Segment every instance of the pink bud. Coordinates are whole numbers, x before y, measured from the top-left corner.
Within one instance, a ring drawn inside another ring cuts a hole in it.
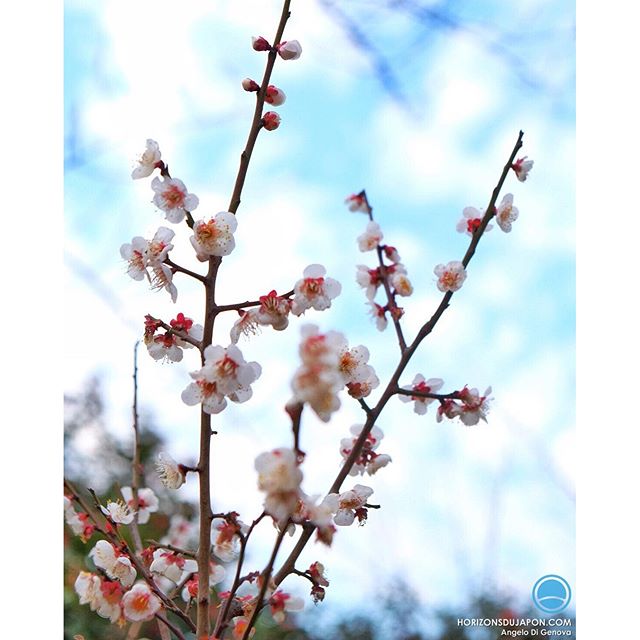
[[[302,50],[300,43],[296,40],[289,41],[285,41],[275,46],[278,52],[278,53],[282,59],[287,60],[294,60],[300,58]]]
[[[269,43],[265,38],[260,36],[261,37],[252,37],[252,46],[254,50],[259,51],[267,51],[271,49],[271,45]]]
[[[269,111],[264,114],[262,120],[263,125],[266,130],[270,131],[274,130],[278,128],[281,120],[279,115],[275,112]]]
[[[257,92],[260,88],[258,84],[252,79],[247,77],[242,82],[242,86],[245,91],[250,92]]]
[[[273,85],[269,85],[266,91],[265,97],[265,101],[270,104],[274,106],[279,106],[283,104],[286,100],[286,96],[283,91],[279,89]]]

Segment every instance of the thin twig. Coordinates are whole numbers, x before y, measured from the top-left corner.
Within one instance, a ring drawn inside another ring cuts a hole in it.
[[[176,636],[180,640],[186,640],[184,635],[179,628],[172,623],[166,618],[160,614],[156,612],[155,617],[170,629]]]
[[[133,499],[134,518],[131,524],[131,530],[136,552],[140,552],[143,547],[138,526],[138,520],[139,502],[138,491],[140,484],[140,477],[142,468],[140,458],[139,424],[137,400],[138,393],[137,376],[138,373],[137,360],[139,341],[136,341],[134,347],[133,378],[133,402],[132,409],[134,437],[133,442],[132,479],[131,487]]]
[[[179,265],[174,262],[167,256],[164,261],[170,267],[175,271],[183,273],[203,283],[206,283],[206,276],[197,273]]]
[[[288,527],[289,521],[287,520],[282,526],[277,538],[268,564],[261,576],[262,584],[258,595],[255,601],[255,605],[250,619],[243,636],[241,640],[248,640],[252,629],[260,612],[265,595],[269,585],[276,557],[283,539]]]
[[[257,525],[267,514],[263,511],[261,515],[252,522],[246,535],[241,535],[241,546],[237,564],[236,573],[234,579],[224,606],[220,610],[213,634],[214,637],[218,637],[224,630],[229,622],[226,619],[229,613],[233,599],[237,590],[241,583],[240,576],[244,562],[245,552],[250,536]]]
[[[239,310],[250,307],[260,306],[263,303],[259,300],[252,300],[239,303],[224,305],[216,305],[216,312],[221,312],[233,310]],[[278,297],[286,298],[290,298],[294,293],[293,289]]]

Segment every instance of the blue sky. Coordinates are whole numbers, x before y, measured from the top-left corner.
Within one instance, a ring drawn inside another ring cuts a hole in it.
[[[380,335],[365,314],[364,297],[354,281],[355,264],[371,262],[354,241],[365,227],[365,217],[348,213],[342,203],[346,194],[366,188],[388,242],[398,247],[417,291],[407,303],[407,329],[414,332],[439,301],[432,266],[463,256],[467,238],[454,231],[464,206],[484,207],[520,128],[526,132],[524,152],[537,162],[525,185],[511,177],[504,190],[513,193],[521,214],[510,236],[495,229],[483,239],[465,284],[430,340],[422,346],[403,383],[419,372],[444,378],[449,385],[493,386],[496,399],[488,424],[470,429],[413,415],[408,404],[394,403],[378,424],[385,432],[385,449],[395,461],[370,481],[383,507],[362,530],[342,530],[330,552],[313,549],[329,569],[333,581],[326,605],[335,606],[352,592],[353,569],[375,557],[376,578],[403,572],[428,604],[453,603],[488,578],[525,601],[537,577],[556,572],[574,582],[574,267],[575,256],[574,141],[574,8],[570,2],[529,1],[511,4],[461,2],[429,5],[465,27],[439,31],[366,2],[352,2],[348,13],[393,71],[395,93],[385,90],[368,57],[353,44],[320,2],[295,3],[286,36],[301,40],[304,55],[298,62],[278,63],[272,80],[287,93],[280,130],[260,136],[240,208],[236,252],[224,261],[220,283],[221,299],[232,301],[290,287],[308,263],[321,262],[344,286],[331,311],[307,317],[325,329],[342,329],[353,344],[366,343],[381,379],[392,370],[396,356],[392,331]],[[201,305],[195,289],[177,280],[180,295],[175,310],[164,293],[153,293],[128,279],[117,249],[133,236],[152,234],[164,219],[153,207],[148,181],[130,181],[129,173],[148,136],[158,140],[173,173],[200,197],[202,215],[226,208],[252,111],[252,99],[239,88],[242,77],[260,78],[265,59],[250,49],[250,35],[272,36],[279,12],[278,2],[190,3],[178,12],[165,2],[109,3],[67,2],[65,17],[65,228],[67,313],[76,320],[65,341],[65,387],[72,391],[96,369],[107,374],[110,426],[124,437],[128,428],[131,347],[145,312],[172,318],[178,310],[197,318]],[[260,361],[264,372],[250,404],[233,407],[221,417],[219,450],[214,452],[214,493],[222,508],[237,508],[248,520],[260,510],[252,460],[259,451],[289,443],[281,407],[288,398],[301,321],[282,334],[268,333],[240,345],[247,358]],[[189,371],[198,367],[195,359],[170,367],[147,361],[141,367],[141,400],[154,408],[176,457],[195,451],[197,414],[178,400]],[[338,465],[337,442],[360,417],[359,409],[343,399],[344,410],[328,425],[306,420],[305,488],[310,494],[325,491]],[[111,337],[86,349],[97,319]],[[185,229],[175,255],[191,260]],[[369,576],[358,588],[364,601],[377,584]],[[78,264],[97,275],[90,287],[78,274]],[[220,322],[217,340],[226,345],[229,322]],[[243,450],[243,462],[233,466],[224,461]]]

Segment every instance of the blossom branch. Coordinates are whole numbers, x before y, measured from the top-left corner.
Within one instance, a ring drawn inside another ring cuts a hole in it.
[[[267,90],[277,55],[275,47],[281,40],[287,20],[290,16],[290,0],[285,0],[280,20],[272,48],[268,54],[267,63],[260,88],[256,95],[256,104],[251,127],[245,148],[241,155],[240,165],[228,211],[235,214],[241,202],[241,195],[254,146],[262,125],[262,114]]]
[[[105,517],[111,528],[101,528],[93,512],[87,509],[86,505],[77,492],[68,481],[65,480],[65,484],[69,490],[73,491],[73,495],[90,516],[96,525],[96,527],[112,544],[116,544],[126,553],[132,564],[157,597],[160,599],[167,609],[175,614],[183,620],[189,627],[192,631],[196,631],[196,627],[190,618],[175,605],[157,585],[145,566],[135,552],[130,549],[125,539],[118,533],[118,529],[115,522],[112,526],[109,518]],[[101,506],[98,497],[93,489],[87,488],[91,495],[98,510],[101,512]]]
[[[399,379],[417,349],[422,342],[431,332],[448,306],[454,291],[447,291],[433,315],[420,329],[413,342],[402,351],[399,363],[376,406],[372,408],[367,415],[367,419],[355,443],[351,452],[345,460],[328,493],[338,493],[342,484],[360,455],[370,432],[373,428],[377,419],[391,397],[397,393]],[[498,196],[517,153],[522,146],[523,132],[520,131],[517,141],[504,168],[499,180],[493,191],[489,206],[482,222],[473,236],[462,262],[465,268],[470,261],[492,215]],[[305,526],[299,539],[280,569],[274,577],[275,584],[279,585],[285,577],[291,573],[300,554],[305,547],[317,526],[309,524]]]
[[[201,350],[205,347],[202,342],[195,339],[186,332],[174,328],[169,324],[161,320],[150,315],[147,316],[149,321],[157,324],[159,328],[162,328],[166,330],[168,335],[173,335]],[[192,468],[187,470],[193,470]]]
[[[209,570],[210,540],[212,516],[210,488],[210,464],[211,416],[201,408],[200,458],[198,463],[199,477],[199,510],[200,516],[198,553],[197,558],[199,569],[198,576],[197,637],[209,637]],[[277,54],[275,45],[269,52],[262,84],[256,96],[256,105],[251,127],[245,148],[241,155],[240,164],[228,211],[235,215],[240,204],[242,190],[246,177],[253,149],[259,132],[262,127],[262,113],[267,89]],[[204,349],[212,343],[213,328],[216,316],[222,311],[215,302],[215,291],[217,275],[221,262],[221,257],[212,256],[209,260],[209,268],[205,283],[205,318],[202,347],[202,359],[204,365]],[[285,0],[274,43],[278,44],[283,34],[286,23],[290,15],[290,0]]]

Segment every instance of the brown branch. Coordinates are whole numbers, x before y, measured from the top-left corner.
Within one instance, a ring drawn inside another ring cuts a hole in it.
[[[191,558],[195,558],[196,554],[195,552],[183,549],[174,545],[161,543],[153,539],[148,539],[147,541],[151,546],[162,549],[166,549],[184,556]]]
[[[413,342],[402,351],[400,360],[382,396],[376,405],[367,415],[367,419],[351,452],[343,464],[328,493],[338,493],[343,482],[348,475],[356,460],[360,455],[367,438],[380,414],[391,397],[397,393],[399,379],[421,342],[429,335],[448,306],[454,292],[448,291],[444,295],[438,307],[432,316],[420,329]],[[516,154],[522,145],[523,132],[520,131],[517,141],[498,182],[492,194],[491,200],[481,224],[475,232],[462,262],[466,268],[490,219],[494,214],[494,206]],[[280,584],[285,577],[291,573],[300,554],[316,529],[315,525],[308,524],[304,527],[300,538],[280,569],[274,577],[274,581],[276,585]]]
[[[400,395],[423,398],[428,398],[440,400],[455,399],[460,399],[460,392],[456,391],[446,394],[439,394],[435,393],[416,390],[409,390],[401,388],[397,388],[395,391],[395,394]]]
[[[203,283],[203,285],[206,281],[206,276],[202,275],[183,267],[179,265],[174,262],[167,256],[163,262],[170,267],[175,271],[183,273]]]
[[[186,640],[184,635],[179,628],[172,623],[166,618],[159,613],[155,613],[155,617],[170,629],[176,636],[180,640]]]
[[[259,306],[262,304],[260,300],[253,300],[239,303],[224,305],[216,305],[216,313],[233,310],[240,310],[249,307]],[[281,295],[280,297],[285,298],[290,298],[294,293],[293,289]]]

